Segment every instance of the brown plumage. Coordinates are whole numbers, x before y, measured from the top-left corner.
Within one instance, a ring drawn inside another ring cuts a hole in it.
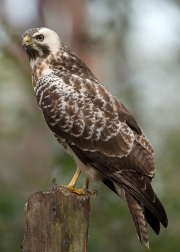
[[[73,156],[79,168],[87,179],[97,181],[101,181],[124,200],[128,205],[135,227],[139,240],[143,239],[146,245],[149,246],[149,241],[146,220],[157,235],[160,231],[160,221],[164,227],[167,227],[168,222],[165,210],[153,190],[151,183],[155,173],[155,164],[152,155],[154,152],[151,145],[134,118],[118,99],[100,83],[85,64],[73,53],[64,46],[56,33],[46,28],[36,28],[28,31],[23,34],[23,47],[28,57],[32,71],[32,80],[34,89],[38,104],[50,129],[58,141],[63,147],[69,153]]]

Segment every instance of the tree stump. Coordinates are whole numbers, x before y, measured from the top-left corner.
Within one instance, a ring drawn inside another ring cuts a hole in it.
[[[21,247],[23,252],[87,252],[88,238],[89,210],[90,212],[90,196],[87,192],[85,195],[78,195],[69,191],[63,187],[56,184],[55,179],[49,191],[45,193],[43,192],[38,192],[30,196],[28,201],[25,206],[25,210],[26,224],[25,229],[24,240]]]

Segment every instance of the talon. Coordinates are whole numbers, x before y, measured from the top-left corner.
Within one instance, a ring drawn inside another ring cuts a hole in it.
[[[98,194],[99,193],[95,190],[84,189],[86,188],[82,189],[83,190],[91,195],[94,195],[94,199]]]
[[[95,199],[98,194],[98,191],[96,190],[91,190],[91,194],[92,196],[93,194]]]
[[[85,178],[83,187],[84,188],[80,189],[75,188],[76,184],[77,181],[80,175],[81,171],[78,167],[70,183],[66,186],[61,186],[72,192],[73,193],[75,193],[79,195],[85,195],[87,193],[91,194],[89,195],[94,195],[95,198],[98,194],[99,193],[95,190],[88,190],[89,182],[90,181],[86,178]]]

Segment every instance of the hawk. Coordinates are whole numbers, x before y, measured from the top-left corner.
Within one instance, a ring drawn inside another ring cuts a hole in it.
[[[34,28],[25,32],[22,37],[23,40],[22,45],[28,57],[32,73],[32,83],[38,103],[46,122],[54,136],[67,152],[74,158],[78,168],[73,178],[67,188],[76,193],[83,194],[84,190],[74,188],[81,171],[85,178],[83,189],[88,188],[88,184],[89,180],[98,182],[102,182],[126,202],[132,217],[138,237],[142,244],[142,238],[147,247],[149,247],[149,240],[147,226],[147,222],[158,236],[160,232],[160,223],[166,228],[168,224],[168,220],[164,208],[155,193],[152,187],[151,182],[155,174],[155,164],[152,155],[154,151],[148,140],[134,118],[121,102],[101,83],[100,83],[83,61],[74,53],[69,50],[62,42],[57,33],[47,28]]]

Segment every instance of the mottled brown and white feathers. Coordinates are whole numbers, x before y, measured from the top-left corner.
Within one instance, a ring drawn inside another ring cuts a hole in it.
[[[50,129],[64,149],[72,155],[84,175],[89,179],[97,181],[101,181],[122,198],[127,204],[133,219],[137,234],[141,242],[141,236],[148,247],[149,241],[146,220],[158,235],[160,231],[160,221],[164,227],[167,227],[168,222],[165,210],[153,190],[151,185],[151,181],[155,173],[155,164],[152,155],[154,152],[151,145],[134,118],[130,113],[116,97],[100,83],[81,59],[63,45],[61,40],[55,32],[46,28],[37,28],[26,31],[23,35],[23,47],[28,57],[32,71],[32,81],[38,104]]]

